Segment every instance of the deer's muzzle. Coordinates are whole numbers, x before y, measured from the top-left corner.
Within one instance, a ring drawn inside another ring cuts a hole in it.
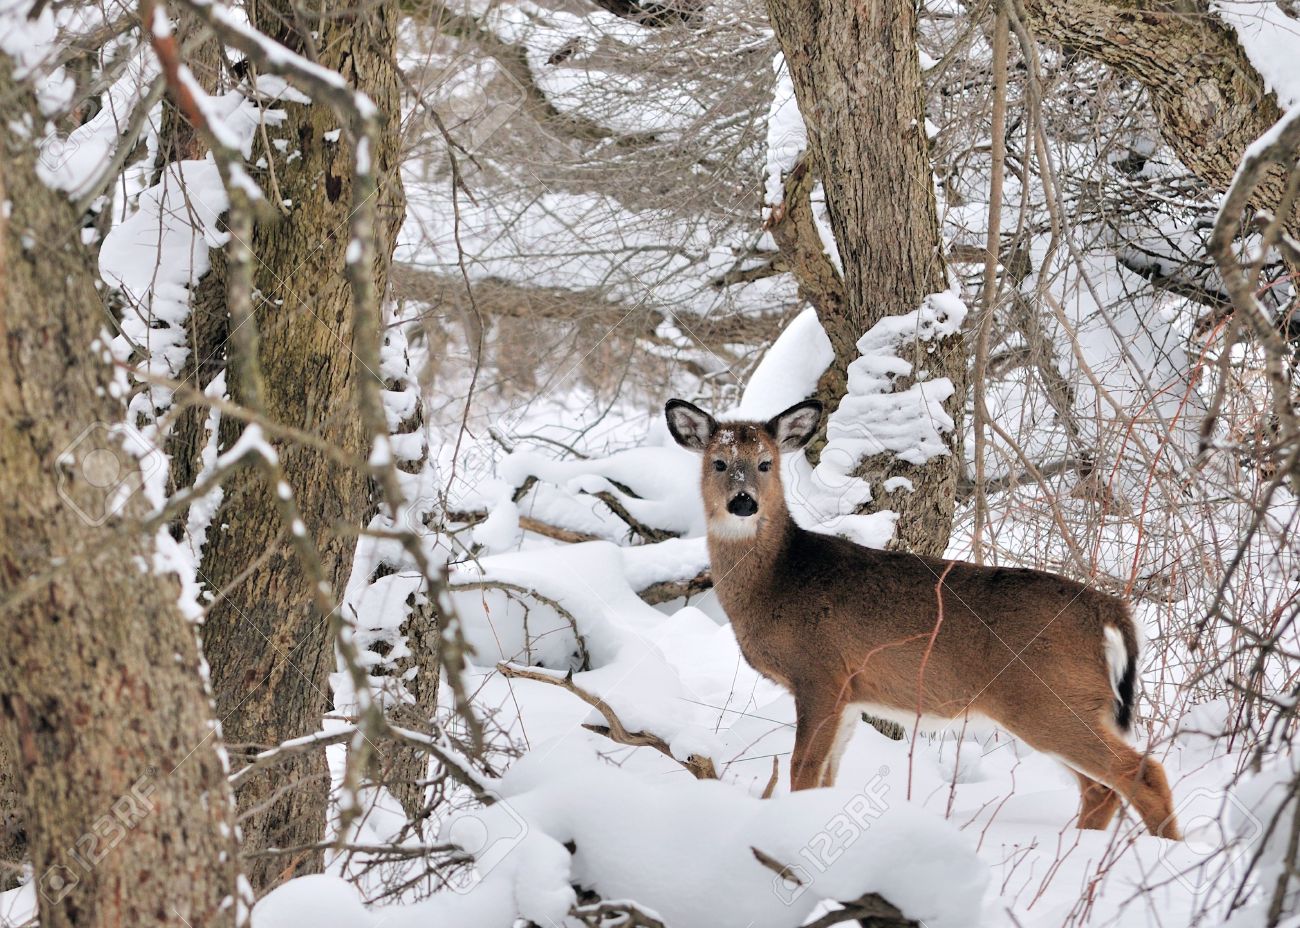
[[[733,497],[727,504],[727,511],[733,515],[743,517],[748,517],[754,515],[758,510],[758,505],[755,499],[747,493],[742,492]]]

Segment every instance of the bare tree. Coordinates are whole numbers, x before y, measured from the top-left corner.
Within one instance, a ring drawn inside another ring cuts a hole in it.
[[[806,291],[831,293],[819,304],[819,314],[835,352],[835,361],[818,391],[833,408],[847,390],[847,367],[857,356],[856,341],[880,319],[917,310],[926,296],[948,288],[928,152],[914,5],[900,0],[876,0],[849,4],[826,1],[807,4],[769,3],[770,18],[793,80],[795,95],[807,128],[812,167],[822,180],[830,221],[843,268],[843,300],[827,282],[833,269],[819,268],[814,284],[807,272],[801,281]],[[867,510],[890,508],[899,513],[894,545],[920,553],[941,554],[948,544],[960,465],[962,427],[948,431],[949,453],[915,466],[888,454],[863,462],[863,474],[872,480],[874,497]],[[955,389],[944,408],[960,424],[965,396],[966,360],[961,336],[954,335],[916,347],[913,368],[951,379]],[[907,477],[912,491],[885,495],[882,484],[891,477]],[[796,270],[816,261],[811,258],[791,261]],[[801,198],[790,207],[799,216],[806,208]],[[806,196],[807,184],[796,185],[797,197]]]
[[[0,151],[0,200],[12,205],[0,219],[0,328],[4,357],[0,372],[0,620],[5,646],[0,652],[0,712],[6,756],[21,787],[29,854],[39,883],[42,926],[98,925],[235,924],[238,862],[233,807],[194,631],[177,608],[177,587],[157,573],[154,540],[134,523],[148,511],[141,493],[132,494],[119,513],[114,497],[138,486],[139,468],[118,427],[123,409],[107,390],[111,378],[100,339],[106,321],[91,253],[80,243],[80,219],[71,203],[37,177],[31,140],[10,133]],[[42,118],[30,91],[14,82],[8,57],[0,57],[0,99],[6,126]]]
[[[319,436],[322,444],[284,443],[277,448],[285,475],[303,515],[303,530],[319,552],[322,570],[334,590],[344,590],[351,569],[357,534],[373,511],[372,490],[366,470],[346,463],[367,458],[366,437],[358,410],[360,379],[381,377],[363,364],[353,345],[354,306],[345,267],[349,218],[353,208],[351,152],[340,136],[339,118],[327,106],[285,102],[285,123],[267,129],[280,143],[260,152],[271,165],[265,188],[279,200],[280,217],[256,223],[252,239],[260,351],[255,361],[233,356],[231,365],[255,363],[264,388],[262,401],[270,421]],[[336,658],[326,622],[312,610],[312,586],[277,509],[276,492],[254,468],[231,476],[200,566],[200,580],[217,594],[204,625],[204,647],[212,667],[217,706],[233,751],[249,752],[316,731],[332,704],[328,682]],[[374,236],[373,294],[383,294],[404,200],[397,165],[399,90],[394,54],[396,15],[393,3],[377,3],[349,13],[325,8],[318,13],[273,0],[250,6],[251,22],[289,48],[342,75],[373,100],[386,121],[374,162],[379,179]],[[318,846],[324,831],[329,780],[323,756],[318,751],[245,783],[239,797],[247,848]],[[222,273],[211,274],[198,295],[194,328],[203,343],[223,344],[228,336]],[[262,888],[287,875],[319,871],[323,856],[317,847],[288,860],[259,857],[250,868],[250,881]],[[233,370],[231,399],[244,403],[245,372]],[[222,446],[228,447],[240,434],[237,422],[222,423]],[[201,345],[194,359],[199,365],[211,360]]]

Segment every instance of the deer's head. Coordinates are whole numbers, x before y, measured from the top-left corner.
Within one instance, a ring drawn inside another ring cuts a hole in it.
[[[814,435],[822,413],[822,404],[814,399],[798,403],[766,422],[751,421],[717,422],[710,414],[683,400],[673,399],[666,404],[665,412],[670,432],[680,446],[702,454],[701,487],[710,534],[721,537],[749,537],[755,534],[763,518],[785,518],[786,511],[780,475],[780,454],[801,449]]]

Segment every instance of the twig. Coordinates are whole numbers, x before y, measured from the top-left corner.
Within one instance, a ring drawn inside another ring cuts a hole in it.
[[[906,798],[910,801],[912,797],[913,769],[914,753],[924,707],[924,681],[926,669],[936,641],[944,623],[944,611],[943,586],[947,577],[957,562],[950,560],[935,584],[935,592],[937,607],[936,620],[921,659],[917,676],[917,700],[915,717],[911,740],[908,751],[908,770]]]
[[[666,742],[658,736],[644,731],[628,732],[614,710],[601,698],[587,691],[573,682],[571,673],[561,678],[550,673],[505,662],[497,663],[497,668],[504,676],[531,680],[557,686],[572,693],[594,708],[605,718],[607,725],[601,726],[586,724],[582,727],[602,735],[619,744],[650,747],[679,763],[698,779],[717,780],[718,776],[713,760],[706,756],[692,754],[684,762],[674,755]]]
[[[244,853],[245,858],[280,857],[334,850],[383,856],[386,860],[422,859],[435,855],[449,855],[449,863],[472,863],[474,858],[465,854],[456,845],[374,845],[346,843],[341,845],[335,840],[286,848],[272,848]]]
[[[584,637],[580,631],[576,617],[556,600],[531,588],[506,581],[487,579],[469,582],[454,582],[450,587],[450,591],[485,590],[498,589],[517,596],[533,598],[549,607],[569,623],[573,631],[581,661],[578,670],[587,670],[591,667],[589,651]]]

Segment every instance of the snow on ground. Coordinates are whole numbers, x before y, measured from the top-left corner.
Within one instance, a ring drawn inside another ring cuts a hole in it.
[[[491,668],[495,659],[512,657],[523,632],[521,613],[502,604],[475,612],[462,600],[459,613],[479,634],[471,689],[528,752],[494,787],[502,802],[442,823],[441,837],[484,856],[473,884],[423,903],[363,914],[342,883],[321,883],[325,898],[338,894],[329,925],[431,924],[451,906],[477,925],[510,925],[516,911],[542,924],[563,924],[571,879],[610,898],[633,898],[674,925],[800,925],[823,899],[848,899],[876,890],[928,925],[1061,925],[1092,888],[1092,923],[1187,923],[1209,875],[1200,870],[1223,845],[1224,784],[1238,761],[1209,736],[1182,738],[1163,753],[1190,840],[1182,845],[1146,836],[1132,819],[1107,832],[1078,832],[1072,825],[1078,799],[1074,778],[1050,758],[1030,752],[1002,734],[953,731],[894,742],[861,724],[848,747],[837,788],[788,796],[786,768],[793,737],[793,699],[746,665],[712,594],[655,610],[634,596],[619,549],[605,542],[483,558],[483,574],[535,587],[573,612],[591,653],[593,669],[574,673],[571,682],[611,704],[629,730],[653,732],[669,743],[676,761],[651,750],[622,748],[581,726],[601,718],[570,693],[543,682],[507,678]],[[261,904],[254,917],[257,928],[287,927],[301,910],[291,901],[306,889],[296,880]],[[697,782],[677,761],[702,752],[713,759],[723,782]],[[785,881],[756,861],[751,846],[792,867],[800,882]],[[775,799],[760,800],[775,758],[781,763]],[[1240,818],[1252,808],[1234,802],[1229,808]],[[555,675],[563,676],[567,654],[562,648]],[[576,843],[571,861],[561,844]]]
[[[1218,702],[1193,706],[1178,732],[1157,729],[1156,754],[1166,765],[1188,841],[1178,844],[1149,837],[1129,818],[1103,833],[1075,830],[1076,782],[1058,763],[997,732],[952,730],[891,741],[864,723],[853,733],[835,789],[788,794],[788,761],[794,737],[793,699],[747,666],[713,592],[653,607],[635,594],[650,584],[692,578],[707,566],[695,457],[669,443],[656,417],[647,445],[588,460],[558,460],[535,449],[509,451],[473,469],[456,505],[491,510],[473,534],[480,556],[452,567],[453,599],[474,653],[469,682],[479,707],[528,752],[491,786],[499,802],[461,809],[422,836],[459,845],[480,859],[471,880],[419,903],[370,909],[336,873],[293,880],[257,905],[254,926],[513,925],[520,914],[542,925],[563,925],[577,883],[611,899],[631,899],[675,925],[796,926],[833,901],[876,890],[928,925],[1184,924],[1259,849],[1263,881],[1277,873],[1285,850],[1263,826],[1291,769],[1276,760],[1233,792],[1225,789],[1243,760],[1224,745],[1230,722]],[[610,196],[555,190],[452,204],[449,187],[407,168],[411,207],[398,259],[438,269],[456,268],[458,236],[473,279],[516,276],[524,254],[531,283],[601,289],[632,304],[652,291],[658,300],[706,313],[722,299],[703,281],[730,261],[711,228],[668,211],[627,208]],[[896,353],[903,334],[959,324],[964,310],[941,298],[864,336],[844,412],[898,431],[861,435],[840,417],[819,470],[820,493],[799,490],[815,473],[801,454],[785,461],[792,512],[878,545],[893,531],[889,512],[856,525],[836,518],[872,489],[833,472],[838,441],[848,460],[877,447],[923,458],[936,451],[944,384],[931,379],[904,393],[888,393],[888,376],[910,373]],[[1190,442],[1185,334],[1174,316],[1103,312],[1122,301],[1126,282],[1106,261],[1088,255],[1086,281],[1075,279],[1057,292],[1063,321],[1079,333],[1079,357],[1061,359],[1082,408],[1098,402],[1102,387],[1128,409],[1150,400],[1155,433]],[[146,346],[151,369],[168,375],[183,361],[186,291],[206,268],[206,249],[220,242],[210,215],[197,228],[165,225],[160,217],[180,214],[166,176],[104,242],[105,276],[131,298],[123,330]],[[810,394],[830,355],[827,337],[808,310],[772,346],[731,415],[766,417]],[[593,18],[482,4],[497,30],[525,44],[535,77],[561,109],[580,109],[576,64],[541,65]],[[398,631],[421,593],[410,564],[371,583],[375,566],[402,558],[390,542],[362,543],[349,599],[372,638],[402,645]],[[1215,9],[1230,21],[1284,107],[1300,101],[1297,57],[1276,54],[1296,33],[1269,5],[1220,0]],[[807,140],[781,61],[768,127],[767,205],[779,203],[782,177]],[[604,722],[599,713],[559,685],[503,675],[500,660],[525,665],[602,698],[629,728],[662,738],[669,752],[619,746],[583,725]],[[585,115],[616,130],[649,125],[672,132],[699,115],[670,100],[641,99],[634,82],[623,104]],[[1133,549],[1134,519],[1107,523],[1093,559],[1115,577],[1160,566],[1161,551]],[[451,463],[433,434],[411,437],[406,461],[433,444],[432,467],[403,478],[415,519],[427,515]],[[1004,548],[1060,561],[1060,542],[1036,525],[1009,520],[999,541]],[[1050,414],[1019,429],[1034,460],[1068,448]],[[213,215],[225,203],[210,162],[184,162],[177,168],[191,195],[208,192]],[[789,298],[789,282],[774,278],[746,286],[741,307],[758,311]],[[641,524],[684,537],[640,544],[597,494],[608,494]],[[524,529],[529,517],[603,540],[559,546]],[[33,883],[0,898],[0,920],[28,919],[36,901]],[[1014,385],[989,396],[995,417],[1034,414]],[[635,45],[643,32],[597,13],[600,36]],[[385,398],[392,426],[410,416],[415,394],[400,389]],[[692,758],[710,757],[721,782],[696,781],[683,765]],[[107,118],[83,131],[87,162],[107,128]],[[73,191],[87,178],[79,160],[56,182]],[[390,810],[367,824],[377,841],[399,817]],[[790,880],[759,863],[753,848],[790,867]],[[945,215],[950,226],[962,208],[978,222],[988,205],[974,201]],[[406,347],[388,345],[385,377],[408,376],[388,362]],[[139,404],[166,405],[165,391],[137,393]],[[1258,925],[1260,912],[1248,905],[1232,924]],[[1157,610],[1144,604],[1138,615],[1156,630]],[[565,400],[529,412],[545,421]],[[253,114],[232,95],[232,118]],[[1032,264],[1051,264],[1039,239]],[[775,795],[761,800],[776,761]],[[950,554],[965,555],[966,538],[957,537]],[[152,234],[143,258],[130,252]]]
[[[305,906],[331,927],[456,923],[510,926],[517,916],[559,927],[574,900],[571,884],[595,890],[605,899],[629,899],[675,926],[797,926],[831,904],[876,890],[926,925],[1055,926],[1066,924],[1186,924],[1262,847],[1265,875],[1285,854],[1263,826],[1289,778],[1286,764],[1272,764],[1234,793],[1226,789],[1242,761],[1224,745],[1231,723],[1222,704],[1205,703],[1152,745],[1169,774],[1187,842],[1150,838],[1134,818],[1124,817],[1107,832],[1082,832],[1073,827],[1079,799],[1074,777],[1052,758],[1032,752],[1001,732],[955,727],[893,741],[861,723],[847,746],[836,788],[789,795],[788,762],[795,734],[793,697],[748,667],[713,593],[651,607],[634,592],[652,582],[692,577],[707,563],[694,484],[697,459],[665,444],[596,460],[559,462],[521,452],[502,460],[497,477],[508,490],[531,476],[574,503],[582,493],[625,486],[650,524],[673,526],[687,537],[626,547],[606,541],[558,545],[522,531],[451,572],[456,607],[475,652],[468,681],[477,703],[527,753],[489,786],[500,799],[489,807],[463,806],[430,828],[425,841],[451,841],[480,860],[466,881],[419,903],[364,909],[354,888],[334,875],[293,881],[264,900],[254,912],[254,928],[295,926]],[[785,362],[817,353],[819,329],[801,316],[761,364],[740,408],[762,417],[810,393],[820,370]],[[629,731],[655,734],[669,752],[618,745],[584,725],[605,723],[601,714],[559,684],[507,676],[496,668],[503,660],[603,699]],[[684,765],[705,756],[712,761],[721,782],[697,781]],[[493,582],[542,594],[527,606]],[[753,848],[788,867],[783,876],[758,862]],[[1246,907],[1234,925],[1259,925],[1257,909]],[[773,798],[762,799],[776,760]],[[402,586],[388,600],[403,603],[410,590]],[[880,332],[877,347],[892,345],[890,333]],[[787,381],[774,375],[773,365],[793,374]]]

